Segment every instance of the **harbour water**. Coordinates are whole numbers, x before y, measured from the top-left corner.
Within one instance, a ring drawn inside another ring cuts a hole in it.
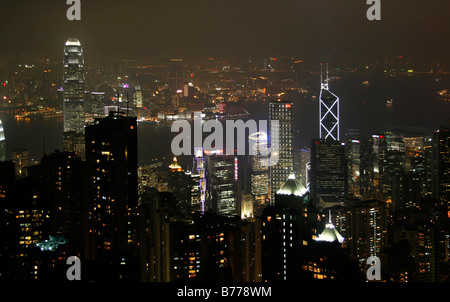
[[[429,135],[442,125],[448,126],[450,114],[450,102],[439,97],[437,91],[450,88],[450,76],[418,75],[393,77],[382,75],[344,75],[341,79],[330,82],[330,90],[340,97],[340,133],[342,138],[349,129],[359,129],[362,136],[368,138],[371,134],[384,130],[399,130],[406,134],[417,135]],[[0,119],[2,120],[6,139],[7,159],[13,149],[29,149],[31,160],[40,161],[44,152],[52,152],[57,149],[62,150],[62,118],[16,120],[12,114],[0,113]],[[308,147],[311,139],[318,136],[319,128],[319,111],[318,102],[319,82],[317,87],[313,86],[307,94],[290,92],[285,95],[294,102],[294,146],[299,147]],[[138,128],[139,164],[149,164],[163,160],[170,161],[173,156],[170,149],[171,140],[175,134],[171,133],[170,125],[161,124],[157,126],[150,124],[140,124]],[[243,104],[250,114],[250,118],[257,120],[268,118],[268,101],[249,101]]]

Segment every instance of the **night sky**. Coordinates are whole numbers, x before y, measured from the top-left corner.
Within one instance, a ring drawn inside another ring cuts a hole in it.
[[[450,54],[450,4],[448,0],[381,0],[381,21],[368,21],[365,14],[369,7],[364,0],[160,0],[81,0],[81,21],[68,21],[65,14],[69,7],[64,0],[0,0],[0,62],[13,54],[24,53],[48,56],[60,56],[67,37],[78,37],[82,43],[86,54],[95,55],[101,54],[122,56],[128,58],[150,58],[156,56],[255,56],[286,55],[309,58],[332,57],[350,60],[361,58],[378,58],[401,55],[418,59],[449,60]]]

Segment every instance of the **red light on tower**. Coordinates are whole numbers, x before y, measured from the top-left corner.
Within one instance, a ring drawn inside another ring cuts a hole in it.
[[[285,104],[285,108],[291,108],[291,104]]]

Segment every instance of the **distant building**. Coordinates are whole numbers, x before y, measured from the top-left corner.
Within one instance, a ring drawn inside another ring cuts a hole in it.
[[[142,108],[143,106],[143,98],[141,86],[137,85],[134,87],[133,98],[133,106],[137,108]]]
[[[171,59],[171,63],[169,67],[169,87],[170,91],[172,94],[181,93],[183,92],[184,76],[184,68],[182,64],[181,65],[182,60],[180,59]]]

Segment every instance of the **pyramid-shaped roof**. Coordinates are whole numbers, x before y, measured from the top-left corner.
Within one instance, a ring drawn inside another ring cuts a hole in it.
[[[287,195],[304,196],[308,191],[301,183],[298,179],[296,179],[294,174],[291,174],[288,179],[285,183],[277,192],[277,194],[283,195]]]
[[[323,231],[316,240],[317,241],[336,242],[343,243],[344,239],[335,228],[333,224],[331,222],[331,214],[330,216],[328,225],[327,223]]]

